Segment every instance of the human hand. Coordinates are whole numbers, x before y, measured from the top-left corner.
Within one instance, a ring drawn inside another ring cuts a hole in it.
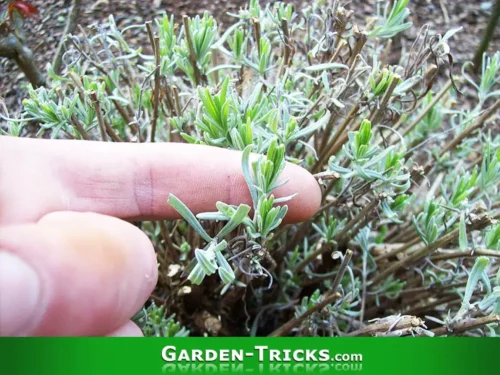
[[[241,170],[241,156],[239,152],[204,146],[172,143],[138,144],[16,138],[2,136],[0,140],[0,336],[140,336],[142,331],[129,320],[144,304],[155,287],[157,279],[157,264],[153,246],[145,234],[127,221],[170,219],[179,219],[178,213],[166,202],[170,193],[176,195],[195,213],[213,211],[217,200],[232,204],[251,203],[250,195]],[[314,178],[305,170],[294,165],[287,165],[280,178],[291,180],[275,192],[277,197],[298,193],[297,197],[288,203],[289,210],[284,222],[290,223],[306,220],[316,212],[320,203],[320,189]]]

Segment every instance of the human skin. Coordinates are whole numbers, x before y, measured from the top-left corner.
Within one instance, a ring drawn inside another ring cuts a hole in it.
[[[142,144],[20,138],[0,136],[0,336],[140,336],[142,331],[129,320],[148,299],[157,282],[157,264],[154,250],[149,238],[129,221],[178,219],[180,215],[166,202],[170,193],[176,195],[195,213],[214,211],[216,202],[221,201],[229,204],[252,203],[242,172],[240,152],[205,146],[174,143],[152,143]],[[312,175],[296,165],[288,164],[279,179],[290,181],[273,193],[278,197],[299,193],[288,205],[289,210],[284,222],[291,223],[307,220],[318,210],[321,198],[320,188]]]

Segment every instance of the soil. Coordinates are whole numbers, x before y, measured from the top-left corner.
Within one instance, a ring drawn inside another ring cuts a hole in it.
[[[463,26],[463,31],[456,35],[449,44],[457,67],[462,63],[472,58],[484,32],[494,0],[410,0],[411,20],[415,26],[410,33],[406,33],[401,41],[408,43],[412,42],[423,25],[430,24],[432,32],[443,34],[450,29]],[[105,21],[112,13],[119,27],[142,23],[165,11],[174,14],[178,20],[184,14],[192,16],[209,10],[223,27],[231,23],[233,18],[226,13],[236,11],[247,4],[247,0],[212,0],[208,1],[172,0],[131,1],[115,0],[84,0],[79,22],[84,27],[94,23]],[[36,62],[42,67],[52,60],[63,32],[71,1],[67,0],[52,1],[42,0],[31,1],[41,12],[35,19],[28,20],[25,28],[27,44],[34,52]],[[0,57],[0,97],[4,98],[7,107],[12,116],[21,109],[21,102],[25,95],[26,81],[12,61]],[[355,20],[362,25],[367,18],[376,13],[377,3],[384,4],[376,0],[341,2],[349,3],[346,7],[355,11]],[[496,34],[489,46],[491,51],[500,50],[500,27],[497,27]],[[287,2],[294,4],[298,10],[309,3],[307,1],[295,0]],[[3,8],[7,1],[0,0]],[[261,4],[271,2],[262,0]],[[137,36],[147,38],[144,32],[144,36]]]

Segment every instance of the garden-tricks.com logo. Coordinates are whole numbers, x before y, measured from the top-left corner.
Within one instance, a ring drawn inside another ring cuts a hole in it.
[[[161,354],[162,359],[165,363],[162,368],[162,373],[199,371],[206,372],[230,372],[234,373],[251,372],[295,373],[333,371],[362,371],[363,354],[355,353],[333,353],[328,349],[273,349],[263,345],[256,345],[250,349],[180,349],[173,345],[162,347]]]

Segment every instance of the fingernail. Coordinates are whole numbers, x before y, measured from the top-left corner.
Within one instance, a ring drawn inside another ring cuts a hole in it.
[[[40,294],[40,281],[36,271],[23,260],[17,256],[7,252],[0,250],[0,336],[19,336],[25,334],[29,328],[33,324]]]

